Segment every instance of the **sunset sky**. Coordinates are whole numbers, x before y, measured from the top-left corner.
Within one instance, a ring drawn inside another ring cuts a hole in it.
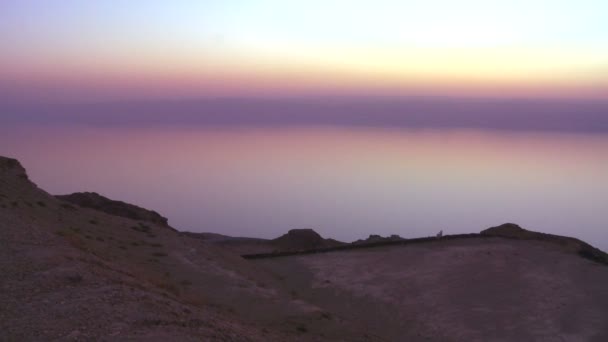
[[[324,236],[351,241],[375,233],[413,237],[434,235],[442,228],[448,233],[477,231],[505,222],[515,222],[533,230],[574,236],[608,248],[606,235],[608,183],[608,0],[370,0],[234,0],[210,1],[162,0],[0,0],[0,154],[19,159],[40,187],[59,194],[88,190],[162,212],[182,230],[215,232],[237,236],[276,237],[291,228],[313,227]]]
[[[5,0],[0,3],[0,39],[3,43],[0,58],[0,88],[6,96],[31,100],[74,101],[153,98],[278,96],[283,97],[322,95],[408,95],[483,97],[572,98],[608,99],[608,2],[600,0],[561,0],[495,1],[489,0],[363,1],[319,0],[299,1],[267,0],[195,1]]]

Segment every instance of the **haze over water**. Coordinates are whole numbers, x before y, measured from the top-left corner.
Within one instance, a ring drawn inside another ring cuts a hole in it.
[[[56,194],[90,190],[161,212],[179,229],[273,238],[292,228],[311,227],[328,237],[350,241],[372,234],[398,234],[409,237],[479,231],[509,221],[533,230],[575,236],[607,250],[608,190],[608,2],[601,0],[555,1],[457,0],[293,1],[263,0],[213,1],[5,0],[0,1],[0,154],[19,158],[39,186]]]
[[[547,132],[448,128],[410,128],[299,125],[141,125],[135,126],[14,123],[0,126],[0,154],[19,158],[28,170],[31,179],[52,194],[91,191],[153,209],[168,217],[172,225],[181,230],[219,233],[228,235],[273,238],[292,228],[310,227],[327,237],[350,241],[372,234],[398,234],[404,237],[430,236],[443,229],[445,234],[474,232],[506,222],[515,222],[529,229],[579,238],[607,251],[608,193],[608,135],[600,133]]]

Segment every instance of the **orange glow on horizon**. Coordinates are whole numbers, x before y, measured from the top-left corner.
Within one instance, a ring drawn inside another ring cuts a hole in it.
[[[354,95],[425,95],[479,97],[523,97],[608,98],[608,73],[602,70],[601,61],[600,54],[575,54],[562,51],[521,51],[505,49],[440,49],[403,51],[395,55],[387,51],[368,51],[352,49],[341,51],[322,50],[318,53],[297,51],[271,55],[205,55],[204,51],[149,53],[142,60],[137,57],[99,56],[69,60],[51,60],[26,67],[16,62],[9,68],[0,69],[6,79],[17,79],[26,84],[46,84],[53,87],[86,89],[144,96],[243,96]]]

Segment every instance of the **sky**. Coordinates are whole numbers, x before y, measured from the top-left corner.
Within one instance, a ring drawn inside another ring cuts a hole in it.
[[[460,232],[472,232],[511,220],[531,229],[567,235],[576,226],[576,237],[608,246],[604,236],[606,184],[608,129],[608,0],[399,0],[350,1],[334,0],[196,0],[0,0],[0,154],[20,159],[38,184],[51,192],[94,191],[165,213],[178,228],[238,235],[276,237],[290,228],[314,227],[327,236],[350,240],[374,233],[425,236],[447,227]]]
[[[0,89],[7,99],[73,102],[96,100],[219,97],[295,97],[316,95],[359,96],[427,96],[608,99],[608,2],[600,0],[508,0],[343,1],[339,0],[283,1],[279,0],[188,1],[34,0],[2,0],[0,4]]]

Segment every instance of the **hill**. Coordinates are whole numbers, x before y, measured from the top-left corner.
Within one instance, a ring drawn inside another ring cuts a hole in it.
[[[163,222],[153,222],[120,216],[66,202],[46,193],[29,180],[24,169],[17,160],[0,157],[0,283],[0,340],[98,340],[108,338],[115,340],[197,340],[240,341],[299,340],[303,334],[296,328],[305,322],[320,320],[321,309],[294,299],[287,290],[281,289],[271,275],[235,254],[203,241],[185,236],[167,228]],[[342,329],[348,337],[348,324],[338,324],[323,330],[323,334],[336,334]],[[313,331],[303,337],[316,336]]]
[[[83,192],[66,195],[57,195],[56,198],[82,207],[95,209],[112,215],[129,218],[135,220],[154,223],[160,225],[169,227],[168,223],[168,219],[153,211],[149,210],[124,202],[109,199],[94,192]]]
[[[342,244],[323,238],[312,230],[293,230],[274,240],[233,238],[211,233],[184,233],[175,230],[149,210],[92,194],[70,201],[52,196],[31,182],[24,168],[15,160],[0,156],[0,340],[81,340],[284,341],[483,341],[493,340],[608,341],[608,270],[604,253],[579,240],[529,231],[510,223],[474,234],[401,240],[376,239],[364,244]],[[244,259],[239,254],[257,244],[263,258]]]

